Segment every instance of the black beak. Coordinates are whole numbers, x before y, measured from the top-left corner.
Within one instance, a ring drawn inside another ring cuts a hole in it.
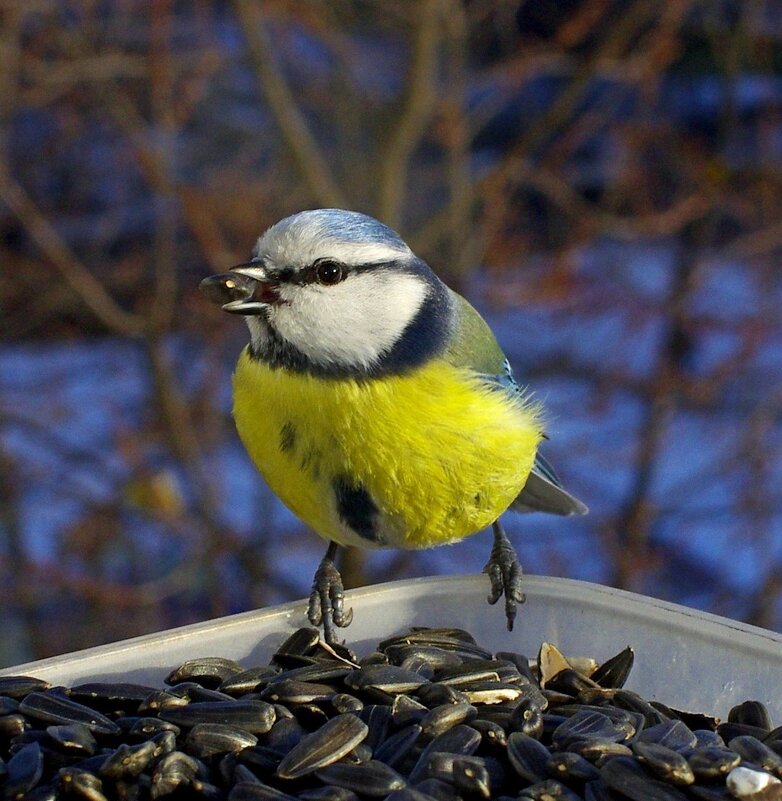
[[[279,300],[278,288],[280,282],[264,277],[262,265],[255,263],[239,265],[228,272],[207,277],[200,282],[199,289],[209,300],[230,313],[250,315],[263,313],[266,308]]]

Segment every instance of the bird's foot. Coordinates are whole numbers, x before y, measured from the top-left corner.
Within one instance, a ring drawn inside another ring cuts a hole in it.
[[[491,591],[488,597],[489,604],[495,604],[504,593],[505,596],[505,611],[508,631],[512,631],[517,611],[517,604],[525,603],[525,596],[521,589],[523,572],[514,548],[498,521],[493,524],[494,536],[494,542],[489,560],[483,570],[489,576],[491,584]]]
[[[308,619],[315,626],[323,626],[325,642],[336,643],[335,631],[334,627],[346,627],[351,623],[353,616],[352,609],[344,610],[344,589],[341,576],[334,562],[338,545],[332,542],[314,575],[308,608]]]

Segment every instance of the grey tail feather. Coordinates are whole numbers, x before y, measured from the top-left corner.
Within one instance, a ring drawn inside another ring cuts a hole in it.
[[[588,507],[564,489],[560,480],[553,468],[541,455],[537,454],[532,469],[525,485],[521,492],[511,505],[510,509],[521,512],[531,512],[536,511],[565,516],[582,515],[588,512]]]

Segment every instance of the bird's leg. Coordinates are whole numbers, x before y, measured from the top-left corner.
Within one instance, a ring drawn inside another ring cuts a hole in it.
[[[338,547],[337,542],[330,542],[326,553],[314,575],[308,608],[308,619],[315,626],[323,625],[325,641],[331,643],[336,642],[334,626],[345,627],[349,625],[353,617],[352,609],[344,610],[344,589],[341,576],[335,564],[335,559]]]
[[[521,589],[522,579],[522,568],[514,549],[498,519],[492,525],[494,536],[494,542],[489,560],[484,568],[483,572],[488,574],[491,582],[491,591],[488,597],[489,604],[495,604],[504,593],[505,596],[505,610],[508,630],[512,631],[517,610],[515,605],[524,603],[525,596]]]

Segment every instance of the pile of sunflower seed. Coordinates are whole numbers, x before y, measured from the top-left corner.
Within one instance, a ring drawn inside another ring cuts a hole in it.
[[[489,653],[461,629],[414,629],[379,643],[377,650],[359,660],[347,647],[324,643],[314,628],[295,631],[281,646],[268,665],[249,668],[216,656],[188,661],[168,675],[165,689],[122,683],[89,683],[64,689],[30,677],[0,677],[0,798],[39,801],[54,799],[226,799],[230,801],[375,801],[479,801],[490,799],[681,801],[685,799],[782,799],[782,727],[774,729],[764,705],[750,700],[732,708],[725,723],[706,714],[679,711],[623,688],[634,659],[630,647],[600,665],[589,659],[566,658],[554,646],[544,643],[535,661],[513,652]]]

